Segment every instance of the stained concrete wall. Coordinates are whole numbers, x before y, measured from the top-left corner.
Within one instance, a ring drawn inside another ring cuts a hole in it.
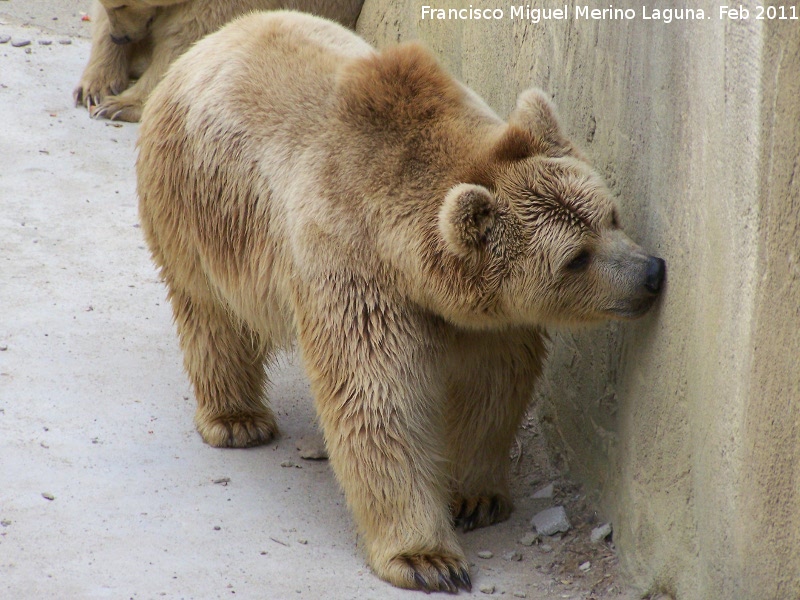
[[[512,3],[472,2],[475,7],[503,8],[506,17],[494,21],[421,20],[421,7],[469,8],[468,0],[438,2],[366,0],[358,31],[378,47],[418,37],[432,48],[445,66],[484,97],[501,115],[510,112],[518,92],[534,84],[553,94],[567,132],[585,149],[618,198],[624,226],[644,246],[668,260],[668,286],[662,304],[642,321],[577,332],[555,332],[551,362],[536,398],[554,448],[569,469],[598,491],[630,580],[644,592],[664,591],[681,600],[782,600],[800,598],[800,165],[800,20],[760,21],[754,3],[744,2],[749,19],[720,19],[720,4],[698,0],[689,8],[704,9],[705,20],[664,22],[643,19],[641,4],[615,4],[636,9],[634,20],[574,20],[574,3],[567,4],[569,20],[538,23],[509,19]],[[543,9],[564,6],[562,1],[532,4]],[[646,3],[651,5],[681,7],[681,3]]]

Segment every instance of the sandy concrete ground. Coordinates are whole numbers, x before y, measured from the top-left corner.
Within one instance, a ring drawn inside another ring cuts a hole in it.
[[[192,426],[194,401],[184,375],[164,290],[152,266],[138,228],[133,167],[137,126],[89,120],[86,111],[72,107],[71,93],[89,53],[88,26],[79,20],[83,2],[0,2],[0,35],[11,35],[11,42],[0,45],[0,422],[0,598],[275,598],[386,599],[419,597],[381,583],[365,566],[343,498],[327,463],[300,460],[295,442],[316,431],[306,381],[290,357],[284,359],[270,392],[284,433],[278,443],[251,450],[217,450],[204,445]],[[519,545],[533,510],[528,489],[509,523],[461,536],[473,564],[474,596],[483,596],[479,588],[494,585],[494,595],[535,598],[618,598],[593,592],[586,573],[562,567],[567,560],[534,547]],[[478,551],[493,551],[492,559],[477,558]],[[13,41],[30,40],[28,47],[12,47]]]

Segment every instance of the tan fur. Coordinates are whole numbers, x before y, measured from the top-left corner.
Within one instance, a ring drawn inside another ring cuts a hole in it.
[[[335,20],[348,27],[354,28],[364,0],[95,0],[91,12],[93,25],[91,55],[73,95],[76,105],[85,105],[91,116],[133,122],[139,121],[145,102],[172,62],[195,42],[238,16],[254,11],[286,9],[299,10]],[[137,80],[129,87],[132,79]]]
[[[168,287],[187,368],[198,400],[196,423],[206,442],[216,446],[243,446],[268,442],[278,430],[263,396],[264,370],[278,347],[297,341],[311,383],[331,462],[362,534],[370,565],[379,576],[401,587],[451,591],[469,587],[468,564],[453,532],[453,519],[467,530],[506,519],[511,509],[507,478],[509,449],[546,355],[543,327],[554,322],[578,323],[642,313],[656,296],[642,289],[648,257],[618,230],[613,202],[598,176],[564,138],[551,105],[539,91],[525,92],[509,124],[502,121],[472,92],[451,78],[420,45],[406,44],[377,53],[355,35],[331,23],[296,13],[272,13],[244,17],[204,40],[177,61],[149,100],[142,120],[137,167],[142,229]]]

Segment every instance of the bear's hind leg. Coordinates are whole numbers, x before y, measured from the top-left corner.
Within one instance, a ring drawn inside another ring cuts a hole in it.
[[[508,484],[509,452],[519,425],[530,401],[534,383],[540,374],[545,352],[543,336],[538,331],[514,329],[501,332],[458,332],[453,342],[446,414],[448,453],[451,464],[452,488],[451,511],[455,524],[467,531],[505,520],[509,517],[512,507]]]
[[[170,284],[170,295],[184,358],[184,364],[194,389],[197,402],[195,424],[205,442],[216,447],[249,447],[268,443],[279,432],[273,412],[264,401],[264,389],[267,382],[264,364],[270,353],[263,340],[243,323],[237,321],[212,295],[205,284],[201,284],[198,291],[191,295],[176,289]]]

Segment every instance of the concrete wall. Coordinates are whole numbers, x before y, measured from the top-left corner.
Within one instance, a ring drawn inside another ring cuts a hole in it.
[[[624,227],[644,246],[668,261],[668,287],[662,304],[642,321],[579,332],[555,332],[551,362],[536,397],[554,449],[574,473],[599,491],[627,572],[642,592],[665,591],[680,600],[782,600],[800,597],[800,21],[757,21],[755,5],[744,1],[750,19],[719,19],[719,4],[698,0],[689,7],[704,9],[707,20],[666,22],[642,20],[641,4],[616,4],[637,9],[634,21],[568,20],[536,24],[508,18],[511,3],[472,2],[473,6],[505,9],[507,18],[497,21],[421,21],[421,1],[366,0],[358,31],[378,47],[415,37],[424,40],[454,74],[481,94],[501,115],[510,112],[518,92],[534,84],[553,94],[567,132],[584,147],[618,198]],[[444,0],[436,8],[466,8],[471,2]],[[563,2],[532,3],[535,7],[559,7]]]

